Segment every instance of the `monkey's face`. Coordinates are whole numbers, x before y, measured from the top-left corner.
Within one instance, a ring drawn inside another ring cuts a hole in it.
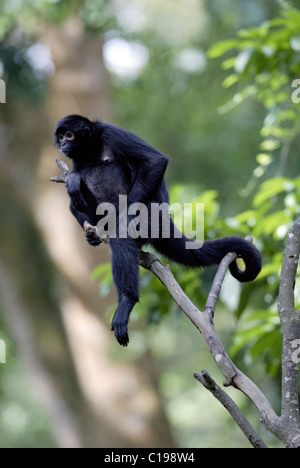
[[[57,134],[57,143],[61,152],[66,156],[67,156],[74,159],[76,155],[78,147],[78,137],[77,139],[75,133],[69,130],[68,130],[64,132],[62,131]]]
[[[87,157],[92,149],[91,144],[93,132],[93,124],[87,119],[77,116],[70,116],[61,120],[58,124],[55,133],[55,143],[63,154],[71,159],[79,161]]]

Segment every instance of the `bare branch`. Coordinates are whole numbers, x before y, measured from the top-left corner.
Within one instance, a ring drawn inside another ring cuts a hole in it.
[[[206,370],[203,370],[201,374],[195,373],[194,376],[207,390],[211,392],[216,399],[223,405],[235,421],[250,442],[254,448],[268,448],[237,405],[224,390],[219,387]]]
[[[231,263],[238,258],[237,254],[233,253],[229,253],[224,258],[220,264],[216,275],[214,279],[212,287],[207,301],[205,311],[211,314],[213,319],[215,311],[216,306],[227,271]],[[253,243],[253,239],[251,236],[247,236],[245,240]]]
[[[56,162],[58,166],[61,171],[61,174],[58,176],[50,178],[50,181],[57,183],[65,183],[66,181],[67,175],[69,174],[70,170],[66,163],[64,161],[57,159]]]
[[[293,362],[293,354],[294,350],[293,345],[295,341],[300,338],[300,312],[295,310],[295,304],[294,293],[295,283],[299,261],[300,249],[300,217],[295,223],[288,236],[286,248],[285,249],[280,283],[279,302],[278,307],[281,323],[283,338],[282,363],[282,411],[281,418],[282,430],[289,435],[289,439],[291,439],[291,431],[294,431],[293,442],[293,446],[300,447],[299,405],[298,391],[299,366],[297,361]]]
[[[155,256],[142,252],[140,260],[140,264],[155,274],[168,289],[173,298],[181,309],[198,329],[201,333],[206,341],[217,365],[225,377],[225,386],[231,385],[243,392],[255,405],[259,411],[261,420],[268,430],[278,437],[280,426],[280,420],[266,397],[256,385],[234,365],[227,353],[216,332],[212,317],[211,308],[204,312],[200,311],[185,294],[175,279],[169,266],[164,266]],[[233,254],[228,254],[224,259],[219,268],[214,285],[224,279],[224,268],[226,264],[227,268],[231,262],[235,258]],[[210,300],[216,300],[216,294],[210,294]]]
[[[219,268],[214,280],[206,305],[205,311],[210,314],[213,319],[215,312],[216,306],[226,274],[230,264],[237,259],[237,254],[233,253],[229,253],[222,261],[219,266]]]

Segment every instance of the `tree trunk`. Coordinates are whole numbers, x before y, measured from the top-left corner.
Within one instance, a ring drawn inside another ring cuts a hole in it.
[[[62,28],[46,27],[41,40],[50,46],[56,70],[45,106],[40,109],[29,108],[11,98],[2,114],[5,132],[0,149],[0,201],[4,214],[0,222],[1,242],[0,246],[1,264],[0,275],[6,282],[2,287],[2,302],[5,320],[30,374],[40,401],[50,412],[58,446],[101,447],[172,447],[174,444],[159,396],[153,385],[154,378],[145,372],[141,362],[132,363],[116,362],[109,354],[110,348],[117,346],[104,315],[108,302],[99,297],[96,284],[90,279],[91,270],[110,255],[106,246],[94,250],[86,244],[83,232],[69,212],[69,202],[65,189],[48,182],[49,177],[55,175],[57,151],[53,148],[52,135],[56,121],[67,114],[74,113],[110,119],[110,82],[102,61],[102,42],[99,36],[87,34],[78,18],[72,18]],[[17,214],[19,228],[12,233],[9,228]],[[8,136],[14,132],[17,137],[11,145]],[[8,192],[11,203],[8,210],[5,204]],[[20,333],[17,328],[21,322],[26,333]],[[17,233],[24,232],[24,238]]]

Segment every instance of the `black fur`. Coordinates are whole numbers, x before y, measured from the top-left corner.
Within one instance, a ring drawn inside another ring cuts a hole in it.
[[[70,209],[82,227],[85,221],[96,226],[100,218],[96,213],[97,206],[102,203],[111,203],[118,209],[119,195],[128,195],[128,207],[133,203],[143,203],[149,207],[154,203],[169,203],[169,196],[164,177],[169,158],[131,132],[107,123],[89,120],[80,116],[72,115],[63,119],[58,123],[55,133],[55,142],[63,153],[73,160],[73,170],[67,178],[67,187],[71,200]],[[172,260],[190,267],[206,267],[219,264],[227,253],[235,252],[242,257],[246,265],[245,273],[239,270],[235,262],[230,267],[232,275],[240,281],[245,282],[254,280],[261,270],[262,264],[261,255],[252,244],[239,237],[231,237],[205,242],[201,249],[187,250],[184,245],[188,240],[184,235],[181,239],[173,237],[176,229],[168,214],[161,222],[170,224],[171,238],[147,239],[118,238],[109,240],[112,253],[112,267],[113,277],[118,293],[118,306],[113,319],[112,328],[119,343],[124,346],[128,345],[129,340],[127,327],[130,313],[134,306],[139,300],[139,285],[138,252],[143,245],[151,244],[161,253]],[[102,243],[92,235],[87,235],[87,240],[93,247]],[[68,132],[72,132],[75,138],[70,141],[63,137]]]

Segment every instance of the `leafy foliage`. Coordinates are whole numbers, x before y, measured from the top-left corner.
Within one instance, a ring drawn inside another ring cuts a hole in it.
[[[252,361],[263,355],[271,373],[276,373],[280,363],[281,342],[276,307],[278,298],[279,280],[282,258],[282,252],[284,240],[295,219],[300,213],[300,179],[294,176],[299,168],[297,148],[299,142],[300,118],[300,109],[297,97],[299,84],[296,80],[300,72],[300,10],[286,8],[278,18],[265,22],[257,28],[244,29],[238,32],[236,38],[215,44],[209,51],[210,58],[219,58],[231,54],[222,63],[223,69],[232,71],[223,83],[224,88],[236,87],[237,91],[230,102],[222,107],[222,112],[227,112],[242,104],[251,97],[260,103],[266,110],[266,116],[261,132],[262,142],[256,159],[258,164],[248,184],[242,192],[245,197],[254,192],[253,208],[238,215],[236,219],[244,228],[251,227],[254,235],[262,244],[265,262],[262,273],[256,283],[256,290],[262,283],[266,292],[265,297],[266,309],[248,316],[247,321],[254,321],[256,325],[248,327],[236,334],[232,350],[235,354],[245,347]],[[296,297],[299,304],[299,288],[296,286]]]
[[[265,22],[257,28],[244,29],[238,32],[236,39],[220,42],[211,47],[208,54],[212,58],[219,58],[228,53],[235,53],[234,56],[223,61],[222,66],[225,70],[231,70],[231,74],[222,82],[225,89],[234,86],[238,88],[231,101],[223,107],[223,113],[241,104],[250,97],[260,102],[268,112],[261,133],[263,140],[260,147],[261,152],[257,157],[258,167],[256,171],[256,177],[262,177],[270,166],[276,161],[275,155],[280,155],[277,159],[277,175],[283,175],[287,168],[287,157],[293,155],[293,145],[299,133],[300,123],[300,108],[294,103],[297,96],[297,84],[295,80],[299,77],[300,69],[300,38],[299,34],[300,22],[300,10],[283,10],[281,17]]]

